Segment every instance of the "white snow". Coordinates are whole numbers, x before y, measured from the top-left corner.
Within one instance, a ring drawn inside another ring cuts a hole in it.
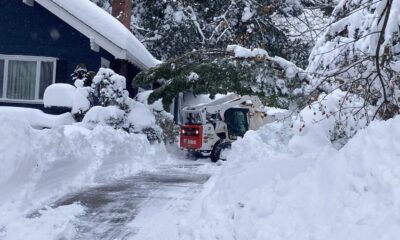
[[[164,111],[163,105],[162,103],[162,99],[160,99],[156,101],[152,104],[149,105],[148,102],[148,98],[153,91],[154,90],[147,90],[149,91],[144,91],[139,93],[136,95],[135,100],[143,104],[149,108],[151,110],[157,111],[159,112]]]
[[[199,79],[199,75],[197,73],[193,72],[191,72],[187,78],[188,81],[190,82],[194,82],[198,80]]]
[[[106,126],[109,125],[110,121],[122,119],[124,118],[125,112],[117,107],[118,106],[109,106],[105,107],[99,106],[93,106],[85,115],[85,116],[82,121],[83,125],[89,128],[89,129],[93,129],[98,125]]]
[[[76,203],[70,205],[58,207],[59,208],[54,209],[47,207],[38,211],[40,216],[32,218],[24,218],[18,215],[5,215],[12,221],[4,222],[3,231],[0,231],[0,238],[4,239],[21,240],[29,238],[30,240],[55,239],[73,239],[76,232],[76,227],[71,222],[77,219],[78,215],[84,214],[84,208]],[[7,211],[6,214],[10,214]],[[0,219],[0,225],[2,220]]]
[[[252,49],[248,49],[238,45],[228,45],[227,50],[227,51],[236,53],[235,54],[235,57],[242,58],[250,58],[259,56],[262,57],[267,57],[269,56],[267,52],[263,49],[257,48]]]
[[[254,14],[255,13],[251,12],[251,10],[249,6],[246,6],[243,11],[243,13],[241,19],[242,22],[247,22]]]
[[[65,107],[72,108],[73,104],[74,95],[76,88],[73,86],[69,84],[57,83],[58,84],[53,84],[47,87],[44,93],[44,97],[43,98],[45,107]]]
[[[125,90],[126,88],[126,80],[124,76],[117,74],[112,70],[107,68],[100,68],[97,74],[96,75],[93,79],[93,83],[96,84],[100,83],[103,80],[104,76],[110,76],[111,83],[110,81],[109,85],[110,83],[114,89],[118,89]]]
[[[126,51],[127,58],[140,67],[145,69],[153,67],[159,64],[160,62],[152,56],[138,39],[121,23],[118,20],[95,4],[88,0],[37,0],[36,2],[45,7],[49,6],[48,2],[51,2],[63,9],[68,13],[72,15],[81,22],[91,28],[96,32],[102,35],[112,43],[118,46],[121,50],[121,52]]]
[[[400,232],[400,187],[400,166],[397,162],[400,158],[400,149],[396,146],[400,145],[400,117],[384,122],[374,122],[366,129],[362,130],[340,150],[336,150],[318,124],[310,127],[305,135],[294,135],[290,127],[282,123],[273,123],[257,131],[249,131],[244,138],[235,142],[226,162],[221,163],[220,169],[206,185],[201,195],[189,206],[190,210],[180,214],[179,209],[171,210],[172,214],[163,220],[157,219],[157,231],[139,231],[138,235],[147,239],[181,239],[196,240],[205,239],[237,240],[294,239],[299,240],[308,239],[363,239],[367,240],[386,239],[396,239]],[[180,216],[175,219],[170,216]]]
[[[86,112],[90,107],[90,103],[88,99],[89,92],[91,91],[90,87],[75,87],[71,85],[67,84],[60,83],[56,83],[51,85],[47,87],[44,94],[44,99],[43,97],[45,107],[63,107],[70,108],[72,113]],[[80,80],[76,80],[75,83],[76,85],[80,86]]]
[[[286,59],[276,56],[277,57],[271,58],[277,63],[278,63],[285,72],[287,78],[293,78],[298,74],[300,70],[295,64],[291,62],[286,60]]]
[[[156,122],[154,114],[143,104],[139,102],[133,102],[131,106],[131,110],[129,114],[128,115],[129,122],[132,123],[135,128],[136,129],[140,130],[146,127],[150,127],[155,125]]]
[[[85,112],[89,109],[91,104],[90,103],[88,99],[89,93],[92,89],[89,87],[78,87],[80,88],[76,88],[74,93],[73,96],[72,107],[71,111],[74,115],[74,113]]]
[[[303,70],[298,67],[293,63],[283,58],[277,56],[273,57],[269,56],[266,50],[259,48],[250,49],[237,45],[229,45],[226,50],[229,52],[233,52],[237,58],[252,58],[259,57],[267,59],[267,60],[275,62],[277,64],[284,70],[286,77],[290,79],[294,78],[297,74],[304,75],[304,70]]]
[[[74,85],[77,89],[78,88],[84,87],[84,81],[80,79],[76,79],[78,80],[75,80]]]
[[[144,170],[151,170],[156,166],[168,160],[168,155],[163,145],[159,144],[150,145],[145,135],[139,134],[131,134],[105,126],[98,125],[92,130],[83,127],[71,125],[55,127],[51,129],[37,130],[31,128],[27,122],[14,115],[8,117],[0,116],[0,130],[1,134],[0,143],[0,206],[0,239],[60,239],[68,239],[69,234],[73,235],[74,229],[70,222],[85,210],[76,204],[54,209],[49,208],[41,209],[47,204],[68,193],[86,187],[109,182],[113,180],[129,176]],[[33,218],[25,218],[28,213],[39,208],[40,216]]]
[[[52,128],[56,126],[66,125],[67,124],[71,124],[75,122],[71,114],[67,113],[60,115],[53,115],[47,114],[42,111],[37,109],[17,107],[0,107],[0,118],[8,118],[8,117],[17,119],[20,121],[24,121],[30,125],[31,127],[40,129],[45,128]]]

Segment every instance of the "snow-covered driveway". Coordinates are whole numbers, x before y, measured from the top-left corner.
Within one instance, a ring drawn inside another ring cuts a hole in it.
[[[85,212],[72,222],[76,231],[72,239],[130,239],[139,229],[132,225],[141,225],[135,222],[135,217],[142,209],[146,211],[154,211],[150,209],[156,209],[160,211],[171,206],[181,208],[191,201],[202,188],[202,184],[206,182],[211,175],[203,168],[210,169],[207,163],[201,163],[186,161],[181,164],[163,165],[154,171],[148,172],[143,172],[137,175],[110,183],[86,189],[64,196],[51,206],[55,208],[72,204],[77,203],[85,207]]]

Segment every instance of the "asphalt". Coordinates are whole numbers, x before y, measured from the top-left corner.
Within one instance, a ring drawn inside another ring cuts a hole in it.
[[[149,202],[160,204],[179,198],[179,193],[186,192],[193,192],[200,188],[209,178],[209,174],[197,173],[197,169],[201,164],[194,164],[188,164],[164,166],[152,172],[143,172],[137,175],[110,183],[82,190],[65,196],[54,202],[51,207],[55,208],[75,203],[78,203],[85,207],[85,213],[72,223],[76,228],[75,240],[88,239],[95,240],[99,239],[106,240],[123,240],[135,234],[135,229],[130,228],[128,224],[133,221],[144,205]],[[32,218],[36,214],[32,214]]]

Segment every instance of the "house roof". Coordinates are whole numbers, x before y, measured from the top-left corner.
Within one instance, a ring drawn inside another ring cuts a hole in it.
[[[74,28],[90,39],[92,45],[98,45],[112,54],[119,59],[125,59],[131,62],[143,70],[159,65],[160,61],[153,57],[139,40],[121,23],[111,15],[93,3],[88,0],[34,0],[39,4],[60,18]]]

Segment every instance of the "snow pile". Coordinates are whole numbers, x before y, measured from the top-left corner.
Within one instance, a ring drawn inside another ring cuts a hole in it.
[[[384,239],[396,239],[400,232],[400,187],[400,151],[397,147],[400,143],[400,117],[384,122],[374,122],[366,129],[362,130],[339,151],[335,150],[327,137],[318,126],[309,129],[304,136],[293,136],[289,128],[281,123],[271,124],[256,132],[250,131],[241,139],[234,143],[227,162],[222,164],[220,173],[213,177],[203,195],[186,215],[175,222],[167,223],[161,232],[168,232],[168,236],[162,239],[235,239],[239,240],[256,239],[327,239],[363,239],[367,240]],[[147,239],[157,239],[151,233]]]
[[[155,165],[165,158],[166,154],[164,147],[160,144],[150,145],[145,135],[141,134],[129,134],[124,131],[115,130],[110,127],[97,126],[92,130],[77,126],[62,126],[45,130],[34,130],[24,121],[12,118],[1,118],[0,125],[0,130],[3,136],[0,140],[0,159],[1,163],[0,168],[0,189],[2,193],[0,197],[0,204],[13,202],[24,206],[44,201],[59,195],[84,186],[103,182],[112,179],[124,177]]]
[[[391,121],[375,123],[357,135],[339,153],[332,149],[326,136],[316,129],[311,129],[305,136],[293,138],[289,143],[288,152],[278,155],[273,143],[265,137],[266,132],[251,133],[242,140],[235,144],[229,159],[232,163],[226,166],[212,193],[204,203],[211,207],[207,211],[214,221],[218,219],[230,222],[228,226],[218,225],[223,229],[220,233],[228,239],[374,239],[394,239],[400,232],[398,211],[400,206],[399,199],[400,166],[397,162],[400,152],[395,146],[400,143],[400,118]],[[223,208],[226,214],[213,214],[210,209]],[[207,221],[204,227],[214,230],[213,221]],[[235,228],[235,232],[228,230]]]
[[[89,109],[91,105],[88,99],[90,91],[90,88],[86,87],[83,87],[83,82],[81,85],[82,80],[77,79],[75,82],[76,87],[69,84],[59,83],[53,84],[47,87],[44,93],[44,98],[43,96],[44,104],[45,108],[54,107],[61,107],[70,108],[72,114],[84,113]],[[81,87],[78,86],[82,85]]]
[[[30,240],[55,239],[72,239],[76,234],[76,228],[72,223],[72,221],[76,220],[78,215],[84,214],[84,209],[81,205],[75,204],[65,206],[61,206],[55,209],[48,207],[37,212],[41,217],[25,218],[20,218],[16,221],[15,217],[18,217],[18,214],[12,216],[2,215],[10,219],[14,218],[12,221],[4,222],[3,228],[0,232],[0,239],[4,239],[21,240],[29,238]]]
[[[12,117],[21,121],[25,121],[30,124],[31,127],[40,129],[45,128],[52,128],[56,126],[66,125],[67,124],[71,124],[75,122],[71,114],[67,113],[60,115],[54,115],[46,114],[40,110],[36,109],[27,108],[13,107],[0,107],[0,118],[6,118],[4,117],[14,116]]]
[[[99,106],[93,106],[86,114],[83,120],[82,121],[83,124],[90,129],[94,129],[97,125],[108,126],[113,125],[113,122],[123,122],[125,117],[125,111],[124,111],[120,109],[116,106],[109,106],[105,107]]]
[[[69,84],[57,83],[59,84],[53,84],[47,87],[44,93],[44,97],[43,98],[45,107],[65,107],[72,108],[73,104],[73,101],[76,88],[73,86]]]
[[[145,129],[143,128],[154,126],[156,123],[155,117],[153,113],[143,104],[139,102],[133,102],[132,104],[130,113],[128,114],[128,118],[130,122],[134,125],[136,129]]]
[[[55,209],[47,208],[38,211],[40,215],[33,218],[25,217],[37,209],[41,209],[64,195],[84,187],[92,186],[127,177],[144,170],[151,170],[161,163],[168,161],[168,154],[162,144],[149,144],[146,135],[140,134],[129,134],[121,130],[116,130],[110,127],[97,125],[93,130],[73,125],[55,127],[51,129],[35,130],[24,120],[1,116],[0,121],[0,131],[3,135],[0,139],[0,212],[0,239],[24,239],[28,236],[32,239],[68,239],[69,234],[74,235],[74,228],[70,222],[85,211],[82,207],[75,204]]]

